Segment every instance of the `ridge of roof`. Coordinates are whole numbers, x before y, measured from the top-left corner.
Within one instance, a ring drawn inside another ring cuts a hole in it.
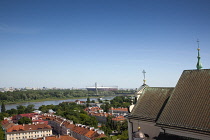
[[[138,100],[136,106],[135,104],[134,108],[129,116],[134,118],[136,117],[140,119],[141,120],[153,121],[155,122],[159,116],[161,111],[165,105],[169,97],[173,92],[174,88],[164,87],[147,87],[143,92],[143,93],[142,97]]]
[[[165,107],[162,112],[158,120],[157,121],[157,125],[164,126],[177,129],[182,129],[187,131],[191,131],[192,130],[198,133],[204,132],[210,134],[210,129],[209,120],[210,109],[209,108],[210,100],[209,96],[210,90],[210,69],[201,69],[197,70],[184,70],[174,90],[174,91]]]

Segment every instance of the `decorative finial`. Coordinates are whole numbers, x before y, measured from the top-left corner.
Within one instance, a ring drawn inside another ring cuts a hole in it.
[[[134,98],[132,95],[131,100],[131,105],[133,105],[133,100],[134,102],[133,98]]]
[[[139,126],[138,129],[138,131],[142,128]]]
[[[146,73],[144,69],[142,72],[144,77],[143,82],[144,82],[143,85],[147,84],[146,83],[145,77],[145,73]]]
[[[199,53],[200,49],[199,44],[199,40],[197,40],[198,46],[197,51],[198,49],[198,57],[197,55],[198,61],[196,66],[198,71],[199,70],[203,67],[202,66],[200,59],[201,57],[200,56],[200,51]]]

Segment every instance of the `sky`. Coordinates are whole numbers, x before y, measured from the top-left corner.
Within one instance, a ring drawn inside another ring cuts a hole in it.
[[[143,76],[142,71],[146,70],[146,84],[155,87],[172,87],[176,86],[178,80],[184,70],[196,69],[197,57],[197,38],[199,41],[201,60],[204,69],[210,69],[210,0],[17,0],[0,0],[0,87],[33,87],[84,88],[88,86],[92,86],[97,82],[99,86],[117,86],[120,88],[137,88],[143,84]]]

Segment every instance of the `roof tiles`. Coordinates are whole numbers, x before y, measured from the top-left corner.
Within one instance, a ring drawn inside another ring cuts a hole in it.
[[[199,131],[203,133],[204,132],[210,134],[210,69],[204,69],[200,70],[185,70],[182,74],[175,88],[174,92],[170,98],[164,109],[161,114],[160,117],[157,122],[160,125],[164,125],[170,127],[176,128],[176,127],[180,129],[181,128],[195,131],[199,132]]]
[[[136,105],[132,111],[131,114],[133,117],[136,117],[142,120],[146,120],[155,121],[157,118],[159,114],[159,113],[167,100],[172,93],[174,89],[175,88],[168,88],[152,87],[148,87],[144,89],[143,96],[139,99]]]

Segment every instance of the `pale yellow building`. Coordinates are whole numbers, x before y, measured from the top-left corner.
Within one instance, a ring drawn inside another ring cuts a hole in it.
[[[23,140],[35,138],[38,138],[46,136],[51,136],[52,134],[52,130],[51,126],[44,124],[36,124],[38,125],[32,124],[27,124],[23,125],[14,125],[7,129],[6,130],[6,134],[5,132],[7,140]]]

